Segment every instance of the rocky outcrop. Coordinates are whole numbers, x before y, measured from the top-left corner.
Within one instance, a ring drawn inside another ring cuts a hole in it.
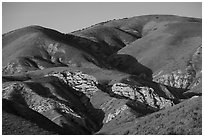
[[[3,67],[2,72],[5,76],[6,75],[17,74],[17,73],[30,71],[38,69],[38,66],[36,66],[31,62],[25,58],[21,57],[23,58],[18,58],[9,62],[8,64]]]
[[[191,84],[195,78],[195,74],[196,75],[194,70],[192,70],[190,66],[186,69],[188,71],[184,72],[183,72],[180,70],[175,71],[169,74],[166,74],[159,77],[153,80],[156,82],[169,86],[178,88],[187,89]]]
[[[96,79],[92,76],[85,74],[84,74],[81,72],[80,71],[76,72],[71,72],[65,71],[63,72],[51,73],[47,75],[46,74],[46,78],[48,76],[52,76],[57,77],[63,81],[65,83],[75,90],[79,92],[80,92],[84,93],[87,97],[91,98],[95,92],[96,92],[100,89],[97,88],[98,83]]]
[[[74,111],[65,105],[50,98],[46,98],[39,95],[30,89],[26,84],[22,83],[17,83],[13,82],[15,83],[11,83],[8,85],[4,84],[3,87],[3,95],[2,93],[3,98],[10,100],[15,100],[16,102],[22,101],[21,102],[21,103],[25,105],[25,104],[30,108],[40,113],[42,113],[51,109],[54,109],[55,107],[60,108],[62,112],[65,112],[75,116],[76,117],[81,117],[72,112]],[[22,97],[24,99],[22,100]],[[19,98],[19,101],[18,100]]]
[[[195,69],[199,71],[203,70],[202,69],[202,45],[200,45],[196,50],[193,55],[191,61],[194,66]]]
[[[52,43],[48,44],[48,43],[44,45],[43,44],[43,48],[47,51],[51,58],[51,62],[55,63],[56,62],[59,60],[54,56],[57,56],[55,55],[60,53],[65,54],[66,52],[62,47],[60,44],[61,43]]]
[[[104,123],[108,123],[109,122],[113,119],[124,111],[129,108],[127,105],[124,105],[120,107],[115,110],[115,112],[111,113],[108,114],[107,119],[104,120]]]
[[[126,97],[132,100],[136,100],[144,104],[156,109],[161,109],[172,106],[175,104],[172,101],[159,96],[159,95],[155,93],[153,88],[145,87],[131,87],[130,85],[122,83],[117,83],[112,86],[111,91],[112,92],[115,94]]]
[[[40,90],[39,88],[39,91],[35,91],[35,89],[31,88],[27,83],[19,82],[8,82],[3,83],[3,90],[2,95],[3,99],[11,100],[11,101],[19,103],[43,115],[58,125],[66,129],[67,128],[72,129],[72,132],[75,133],[77,129],[77,134],[89,134],[94,131],[96,130],[97,125],[96,125],[85,115],[80,112],[74,110],[70,107],[70,103],[59,100],[57,96],[52,94],[52,92],[46,92],[46,90],[42,91],[46,93],[43,93],[39,94]]]
[[[120,95],[126,97],[127,97],[134,100],[136,96],[135,97],[135,92],[133,88],[132,89],[129,85],[122,83],[118,83],[114,84],[111,88],[112,92],[118,95]]]
[[[199,75],[200,72],[201,74],[202,66],[202,46],[200,45],[195,51],[190,59],[187,61],[185,70],[183,70],[183,71],[179,69],[170,73],[157,77],[154,78],[153,81],[169,86],[177,88],[188,89],[194,87],[194,86],[199,84],[200,80],[197,75]],[[193,87],[192,85],[193,83]]]

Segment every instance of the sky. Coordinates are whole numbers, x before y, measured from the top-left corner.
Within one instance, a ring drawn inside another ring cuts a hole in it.
[[[141,2],[119,2],[115,3],[105,2],[100,3],[98,2],[94,3],[88,2],[79,2],[75,3],[71,2],[54,2],[35,2],[31,3],[31,2],[26,3],[18,2],[3,2],[2,7],[2,33],[6,33],[13,30],[24,27],[32,25],[38,25],[57,30],[64,33],[68,33],[77,30],[88,27],[97,23],[109,20],[143,15],[156,14],[167,14],[183,16],[192,17],[202,18],[202,2]]]

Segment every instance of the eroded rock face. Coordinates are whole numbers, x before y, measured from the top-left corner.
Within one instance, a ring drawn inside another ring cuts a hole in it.
[[[52,43],[48,45],[47,48],[48,54],[49,52],[52,56],[53,55],[59,52],[61,53],[65,53],[65,51],[61,48],[59,43]]]
[[[9,75],[18,73],[23,72],[32,71],[30,70],[35,70],[37,69],[36,66],[34,66],[27,61],[22,58],[18,58],[17,60],[13,60],[5,66],[3,67],[2,72],[4,75],[8,75],[9,73]]]
[[[109,122],[113,119],[118,115],[121,114],[121,113],[129,108],[127,105],[124,105],[122,106],[117,109],[116,110],[114,113],[109,113],[107,117],[107,119],[105,119],[104,123],[108,123]]]
[[[192,63],[194,64],[194,68],[197,70],[202,70],[202,45],[200,45],[196,50],[193,55],[192,58]]]
[[[185,89],[188,88],[195,78],[195,71],[191,69],[191,66],[189,66],[186,70],[188,71],[184,72],[183,72],[180,70],[175,71],[169,74],[166,74],[159,77],[153,80],[156,82],[169,86],[179,88]]]
[[[97,88],[98,83],[96,79],[92,76],[86,74],[82,74],[84,73],[77,71],[79,72],[73,72],[63,71],[65,72],[55,73],[51,73],[45,76],[52,76],[57,77],[63,81],[63,82],[67,84],[71,87],[77,91],[84,93],[87,97],[91,98],[95,92],[96,92],[100,89]]]
[[[200,80],[198,79],[201,79],[196,76],[200,74],[198,73],[202,73],[202,45],[200,45],[195,51],[192,56],[187,62],[185,70],[178,70],[171,72],[171,73],[160,76],[153,79],[153,81],[169,86],[177,88],[188,89],[194,87],[194,86],[199,84]],[[194,84],[193,86],[190,84]]]
[[[111,91],[112,92],[115,94],[126,97],[133,100],[136,100],[142,103],[150,106],[157,109],[161,109],[172,106],[175,104],[172,101],[159,96],[159,95],[154,92],[154,89],[147,87],[131,87],[130,85],[122,83],[117,83],[112,86]]]
[[[118,95],[124,96],[130,98],[131,99],[135,99],[136,95],[135,97],[135,92],[133,88],[132,89],[129,85],[122,83],[118,83],[114,84],[111,88],[112,92]]]
[[[43,115],[55,123],[64,128],[72,128],[73,131],[78,130],[77,134],[87,134],[87,131],[91,132],[96,130],[90,127],[96,127],[93,122],[87,120],[86,116],[79,113],[75,111],[66,103],[62,101],[51,98],[51,96],[53,96],[51,92],[46,95],[47,96],[42,96],[38,94],[26,84],[24,83],[16,82],[12,82],[14,83],[3,83],[3,88],[2,97],[5,99],[11,100],[15,102],[19,103]],[[87,126],[87,121],[88,123],[89,126]],[[93,124],[92,126],[89,125]]]
[[[40,113],[46,112],[47,111],[51,109],[58,108],[60,108],[62,112],[64,112],[72,115],[76,117],[81,117],[75,113],[74,112],[73,110],[64,104],[56,101],[50,98],[46,98],[39,95],[32,91],[26,84],[22,83],[15,83],[15,82],[13,83],[8,85],[4,84],[3,87],[3,92],[2,94],[3,98],[10,100],[17,99],[18,96],[21,96],[24,100],[27,106],[32,109]]]

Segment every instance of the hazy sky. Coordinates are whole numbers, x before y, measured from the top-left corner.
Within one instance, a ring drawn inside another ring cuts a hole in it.
[[[107,2],[101,3],[78,3],[73,3],[69,2],[65,3],[13,3],[5,3],[4,1],[2,9],[2,29],[3,33],[16,29],[27,26],[32,25],[39,25],[50,28],[55,29],[61,32],[67,33],[69,32],[87,27],[103,21],[106,21],[112,19],[116,19],[135,16],[151,14],[170,14],[184,16],[197,17],[202,18],[202,3],[197,2],[193,3],[183,3],[185,2],[180,3],[176,2],[177,3],[169,2],[171,3],[163,2],[165,3],[153,2],[154,3],[146,2],[137,2],[129,3],[131,2],[125,3],[124,2],[118,3],[111,3]]]

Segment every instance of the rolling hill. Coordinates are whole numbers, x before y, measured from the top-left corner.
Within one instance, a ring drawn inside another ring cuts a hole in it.
[[[82,135],[89,134],[202,134],[202,55],[202,19],[176,16],[170,15],[146,15],[116,20],[112,20],[96,24],[87,28],[64,34],[52,29],[39,26],[30,26],[12,31],[2,35],[2,80],[3,116],[2,115],[3,134],[78,134]],[[23,125],[18,127],[15,125]]]

